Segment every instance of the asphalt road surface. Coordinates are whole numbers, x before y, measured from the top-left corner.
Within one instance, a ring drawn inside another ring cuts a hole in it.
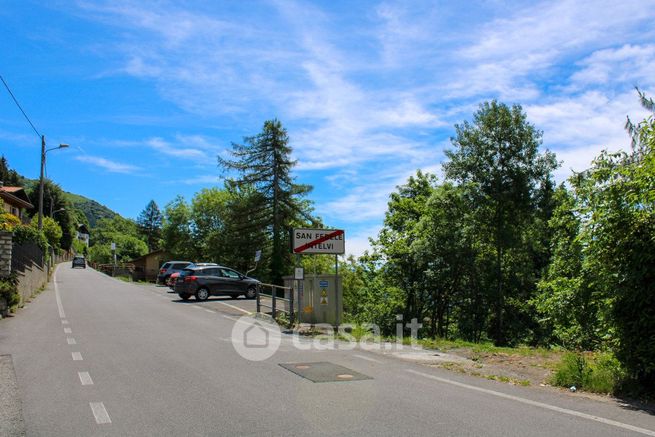
[[[58,266],[54,283],[16,316],[0,321],[0,355],[11,355],[26,434],[32,436],[322,435],[329,436],[369,435],[380,436],[414,435],[501,436],[606,436],[655,435],[655,417],[648,412],[568,394],[483,380],[404,361],[367,350],[299,350],[289,335],[283,335],[278,351],[265,361],[251,361],[243,358],[235,349],[230,335],[239,317],[254,303],[213,297],[209,302],[184,303],[165,289],[125,283],[89,269],[71,269],[68,263]],[[340,376],[338,381],[329,381],[331,365]],[[308,377],[327,378],[328,382],[314,382],[302,376],[304,371]],[[299,343],[306,349],[312,339]]]

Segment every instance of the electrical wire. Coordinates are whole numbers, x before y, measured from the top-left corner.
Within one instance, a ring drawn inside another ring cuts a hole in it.
[[[24,116],[34,131],[38,136],[40,138],[42,138],[42,136],[35,127],[21,106],[2,76],[0,74],[0,79],[9,93],[13,100]]]

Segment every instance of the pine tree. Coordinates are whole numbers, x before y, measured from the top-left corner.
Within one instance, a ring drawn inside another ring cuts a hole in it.
[[[139,215],[137,221],[140,234],[147,244],[149,251],[153,251],[159,248],[159,244],[162,233],[162,215],[155,201],[151,200]]]
[[[290,157],[292,149],[288,144],[289,138],[280,121],[273,119],[265,122],[261,133],[254,136],[244,138],[244,144],[232,143],[231,160],[218,157],[219,165],[226,171],[236,171],[238,176],[232,182],[241,189],[251,187],[260,194],[260,203],[251,205],[244,213],[244,222],[266,230],[270,246],[269,279],[276,284],[282,284],[282,277],[290,267],[289,236],[288,230],[292,225],[314,221],[309,214],[309,204],[301,198],[311,191],[312,186],[295,184],[291,171],[296,164]]]

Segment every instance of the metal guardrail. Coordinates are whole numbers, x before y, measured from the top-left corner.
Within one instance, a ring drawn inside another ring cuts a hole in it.
[[[293,288],[289,287],[280,286],[272,284],[260,283],[257,289],[256,295],[257,309],[257,313],[261,313],[261,307],[270,308],[272,317],[275,318],[278,311],[289,314],[290,321],[293,325],[295,319],[294,302],[294,292]],[[279,300],[289,302],[289,310],[277,308],[277,301]],[[277,290],[289,291],[290,299],[277,297]],[[270,297],[272,301],[270,306],[261,302],[261,296]],[[267,287],[270,288],[271,293],[269,294],[261,292],[263,287]]]

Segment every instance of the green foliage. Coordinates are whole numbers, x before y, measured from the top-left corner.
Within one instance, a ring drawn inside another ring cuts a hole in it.
[[[552,375],[551,382],[554,385],[568,388],[574,386],[578,389],[597,393],[610,394],[615,392],[619,385],[625,374],[618,360],[610,353],[587,354],[577,353],[566,353]]]
[[[417,264],[411,249],[413,243],[419,236],[417,232],[417,226],[421,218],[427,211],[426,203],[431,194],[436,180],[435,176],[418,171],[416,175],[409,178],[406,184],[397,187],[397,191],[391,194],[383,227],[378,236],[377,240],[372,242],[380,262],[379,275],[374,275],[370,285],[375,287],[375,291],[392,297],[391,302],[394,307],[399,293],[404,294],[402,306],[398,308],[406,321],[415,318],[422,320],[425,309],[426,297],[423,268]],[[395,324],[395,313],[390,321]],[[367,260],[368,265],[372,262]]]
[[[485,260],[479,265],[485,267],[480,276],[492,307],[488,333],[499,346],[531,335],[535,322],[531,316],[533,310],[527,304],[534,293],[536,279],[548,256],[536,242],[542,241],[539,224],[549,218],[542,212],[548,205],[545,188],[550,185],[551,173],[558,166],[551,152],[540,154],[539,149],[542,133],[529,123],[520,106],[512,107],[493,101],[483,103],[474,116],[473,123],[465,122],[455,126],[456,136],[451,140],[456,149],[445,152],[449,160],[443,166],[447,178],[467,187],[470,200],[470,212],[467,216],[480,252]],[[489,255],[494,258],[492,263],[487,262]]]
[[[47,256],[48,248],[48,241],[45,236],[43,232],[34,227],[26,225],[19,225],[14,228],[13,241],[16,244],[22,244],[26,242],[32,242],[37,244],[44,252]]]
[[[288,145],[289,139],[286,131],[279,120],[270,120],[265,122],[262,131],[258,135],[244,138],[244,144],[232,144],[232,160],[219,158],[219,165],[226,171],[233,171],[237,173],[237,177],[229,181],[230,185],[241,190],[254,190],[258,195],[251,197],[251,202],[239,213],[242,228],[246,223],[248,232],[258,234],[265,231],[267,247],[259,247],[267,253],[268,267],[264,273],[265,278],[273,283],[281,285],[283,275],[290,273],[292,263],[289,251],[288,230],[292,225],[316,221],[310,216],[311,208],[309,202],[302,198],[312,190],[310,186],[297,184],[290,173],[297,162],[291,160],[292,148]]]
[[[5,212],[0,212],[0,231],[7,231],[11,232],[17,226],[21,224],[20,220],[12,214]],[[0,208],[2,208],[2,202],[0,198]]]
[[[95,228],[101,219],[113,219],[118,214],[101,204],[93,200],[80,195],[67,192],[63,192],[67,201],[72,205],[72,210],[79,211],[84,218],[80,217],[76,212],[76,219],[77,223],[82,223],[86,225],[90,228]]]
[[[196,247],[197,243],[192,237],[191,222],[191,209],[182,196],[177,196],[175,199],[165,206],[163,226],[162,234],[163,246],[171,255],[175,259],[192,261],[197,259],[198,251]]]
[[[148,253],[148,247],[146,243],[139,238],[139,234],[137,224],[133,221],[117,215],[110,219],[102,219],[98,221],[97,225],[92,234],[91,248],[89,250],[89,259],[94,262],[99,263],[113,263],[113,258],[111,248],[111,242],[116,243],[116,253],[117,261],[121,263],[125,263]]]
[[[159,248],[162,229],[162,223],[163,217],[155,201],[151,200],[137,218],[137,223],[140,236],[147,244],[149,251],[153,251]]]
[[[53,219],[49,217],[43,217],[42,226],[42,231],[45,236],[49,246],[55,249],[60,249],[60,242],[63,233],[61,228],[57,222]],[[31,222],[31,226],[38,229],[38,218],[34,217]]]
[[[7,303],[8,307],[10,308],[20,303],[20,295],[17,288],[18,282],[17,276],[13,273],[11,276],[4,278],[0,278],[0,298],[4,299]]]

